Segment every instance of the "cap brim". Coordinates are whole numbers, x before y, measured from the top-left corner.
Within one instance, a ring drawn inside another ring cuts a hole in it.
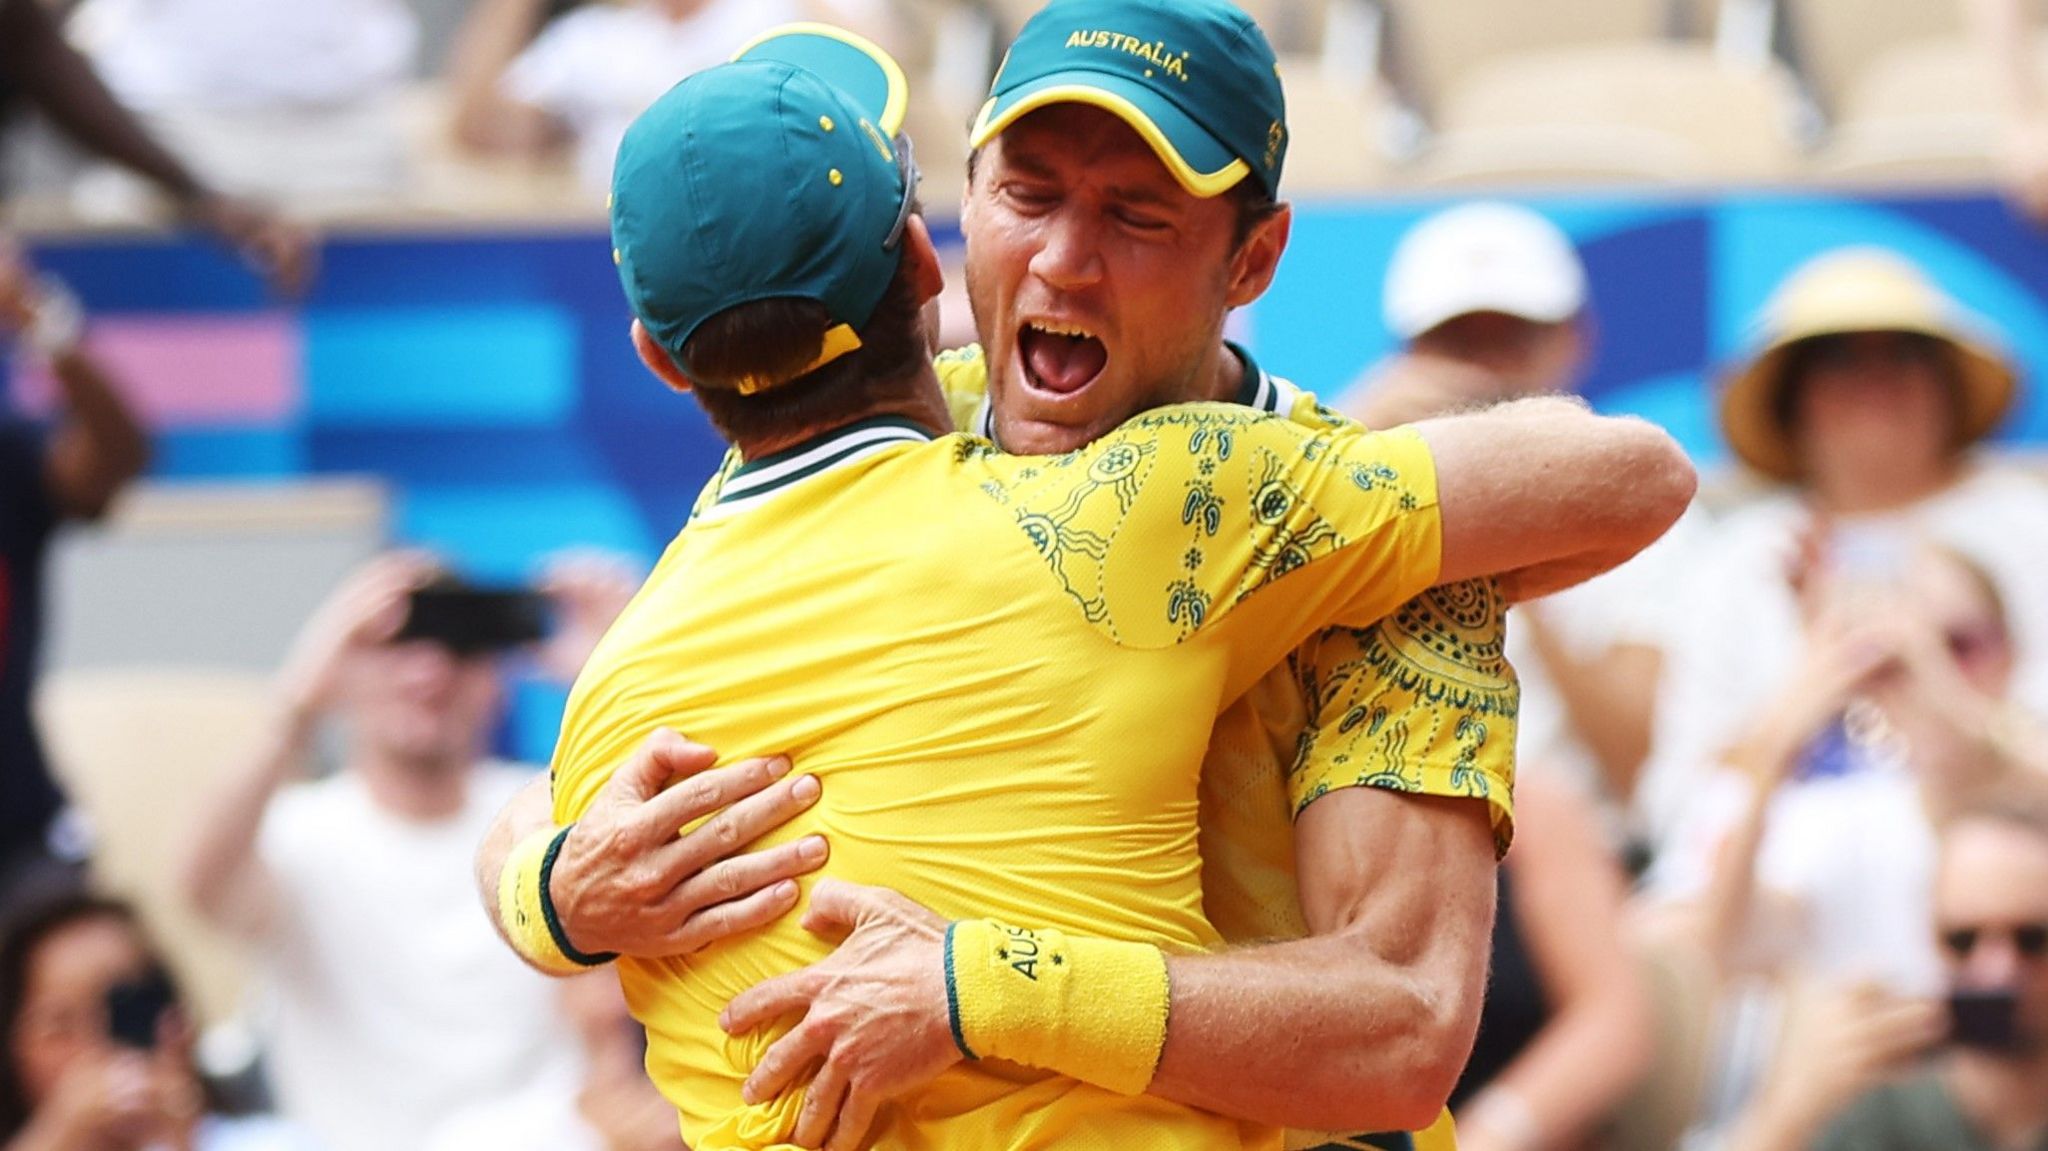
[[[984,105],[972,129],[970,146],[978,148],[1030,112],[1055,104],[1074,103],[1100,108],[1117,116],[1137,132],[1187,191],[1200,198],[1210,198],[1229,190],[1251,174],[1250,165],[1189,116],[1148,87],[1109,73],[1077,69],[1051,73],[993,97]]]
[[[734,61],[771,61],[797,67],[820,77],[851,99],[857,107],[866,111],[883,133],[892,138],[901,132],[908,104],[908,82],[899,64],[881,47],[854,33],[828,24],[805,22],[775,27],[741,48],[733,57]]]

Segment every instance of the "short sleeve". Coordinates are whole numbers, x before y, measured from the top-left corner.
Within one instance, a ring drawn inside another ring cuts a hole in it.
[[[1519,684],[1504,654],[1507,607],[1493,580],[1476,580],[1427,590],[1367,629],[1332,629],[1307,645],[1297,665],[1311,721],[1287,778],[1291,807],[1297,815],[1323,794],[1351,787],[1372,787],[1424,795],[1484,800],[1490,807],[1497,851],[1504,854],[1512,838]]]
[[[1004,461],[1004,481],[990,488],[1092,623],[1126,646],[1160,648],[1228,628],[1236,636],[1223,639],[1253,679],[1313,632],[1334,624],[1369,624],[1433,582],[1442,554],[1434,469],[1425,443],[1410,430],[1370,434],[1351,428],[1312,430],[1235,405],[1205,404],[1170,407],[1143,414],[1081,451],[1044,459]]]

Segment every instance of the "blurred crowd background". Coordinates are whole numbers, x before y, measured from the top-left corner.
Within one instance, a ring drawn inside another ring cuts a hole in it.
[[[717,437],[634,360],[602,218],[610,157],[626,122],[664,89],[778,23],[817,18],[863,31],[905,62],[928,214],[955,254],[967,126],[1030,0],[0,0],[0,344],[10,348],[0,432],[0,911],[0,1147],[8,1151],[167,1148],[663,1148],[680,1146],[609,977],[548,985],[498,946],[474,901],[469,854],[496,806],[549,755],[567,682],[719,461]],[[1298,216],[1275,289],[1232,321],[1262,364],[1376,426],[1514,396],[1565,392],[1669,427],[1704,469],[1700,502],[1667,539],[1608,577],[1513,611],[1510,650],[1523,683],[1519,838],[1505,865],[1487,1022],[1456,1101],[1467,1148],[2048,1148],[2048,453],[2048,107],[2041,16],[2017,0],[1265,0],[1247,4],[1281,52],[1293,139],[1284,189]],[[553,630],[527,646],[381,643],[425,568],[547,600]],[[959,292],[944,301],[950,342],[974,338]]]

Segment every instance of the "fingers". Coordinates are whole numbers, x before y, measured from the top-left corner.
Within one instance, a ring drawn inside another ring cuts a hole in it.
[[[793,910],[799,895],[798,885],[792,880],[784,880],[745,898],[715,905],[688,915],[671,939],[668,954],[690,954],[728,938],[766,925]]]
[[[853,883],[826,877],[815,886],[803,922],[806,930],[823,935],[847,932],[877,918],[920,918],[934,915],[921,906],[890,889]]]
[[[812,835],[767,849],[739,854],[705,868],[686,879],[674,897],[678,914],[688,915],[709,907],[747,897],[780,881],[811,872],[822,866],[829,856],[828,846],[821,836]]]
[[[845,1073],[828,1059],[806,1089],[792,1140],[802,1147],[821,1148],[839,1115],[848,1087]]]
[[[621,768],[602,786],[594,803],[610,799],[643,804],[657,796],[674,781],[705,771],[716,762],[716,751],[688,740],[669,728],[660,728],[648,737]],[[675,834],[673,827],[658,837],[665,841]]]
[[[783,757],[744,760],[699,773],[668,787],[645,804],[640,815],[650,835],[662,842],[676,840],[680,830],[707,816],[714,817],[680,836],[681,850],[672,853],[686,871],[695,871],[742,849],[746,844],[814,803],[819,793],[814,776],[799,790],[795,780],[783,794],[768,801],[739,810],[737,805],[770,789],[791,771],[790,761]]]
[[[825,1151],[857,1151],[872,1126],[883,1100],[877,1095],[855,1085],[850,1087],[841,1108],[838,1121]]]
[[[824,1059],[830,1051],[831,1040],[822,1027],[800,1024],[770,1046],[742,1087],[742,1099],[750,1105],[774,1098],[793,1087],[809,1067]]]
[[[808,967],[763,981],[735,996],[721,1013],[718,1024],[730,1035],[746,1034],[786,1016],[804,1013],[812,1001],[817,978],[812,968]],[[796,1031],[776,1042],[748,1082],[750,1088],[760,1083],[778,1090],[785,1084],[766,1082],[763,1078],[777,1052],[790,1045]],[[758,1096],[764,1099],[775,1092],[771,1089]]]

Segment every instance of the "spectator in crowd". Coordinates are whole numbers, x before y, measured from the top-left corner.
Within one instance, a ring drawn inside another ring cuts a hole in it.
[[[66,42],[51,14],[39,0],[0,0],[0,118],[11,112],[17,98],[37,108],[80,145],[144,179],[164,194],[184,219],[219,236],[268,278],[274,288],[288,295],[302,290],[313,272],[314,248],[311,233],[249,202],[217,191],[213,183],[196,175],[154,139],[114,97],[84,58]]]
[[[74,13],[71,28],[111,90],[212,182],[244,192],[297,200],[317,194],[391,193],[405,175],[400,95],[413,70],[418,40],[417,18],[404,0],[88,0]]]
[[[189,900],[206,920],[254,944],[274,1010],[268,1022],[269,1066],[283,1114],[307,1125],[332,1151],[589,1146],[592,1135],[573,1112],[583,1059],[554,987],[501,947],[471,888],[467,861],[495,811],[533,772],[482,756],[499,697],[498,653],[457,650],[457,640],[399,639],[413,592],[440,577],[433,561],[416,553],[380,556],[346,581],[304,627],[278,679],[279,712],[263,743],[205,816],[183,874]],[[574,669],[631,593],[634,581],[614,569],[580,565],[551,580],[558,624],[544,663]],[[307,768],[322,720],[337,713],[350,720],[348,752],[340,770],[318,781],[291,782]]]
[[[1390,262],[1383,295],[1385,326],[1403,344],[1400,352],[1372,370],[1350,391],[1343,406],[1368,426],[1389,426],[1455,410],[1524,396],[1575,392],[1591,356],[1594,325],[1585,270],[1568,236],[1536,212],[1506,203],[1477,201],[1431,215],[1403,237]],[[1518,753],[1524,766],[1563,772],[1578,789],[1607,801],[1610,824],[1618,825],[1648,748],[1661,657],[1658,635],[1692,528],[1689,517],[1664,539],[1622,567],[1577,587],[1515,608],[1507,652],[1523,686]]]
[[[460,37],[451,62],[457,140],[476,153],[539,157],[570,147],[583,184],[598,191],[609,185],[613,158],[628,124],[661,94],[689,74],[726,61],[753,38],[778,25],[811,19],[850,28],[884,42],[890,39],[887,6],[874,0],[639,0],[582,6],[541,26],[544,0],[478,0]]]
[[[307,1151],[316,1146],[305,1133],[277,1119],[223,1115],[194,1066],[192,1021],[180,1004],[162,961],[154,952],[136,915],[125,905],[73,890],[43,895],[19,911],[0,944],[0,1034],[7,1044],[0,1058],[0,1151],[141,1151],[168,1147],[192,1151]]]
[[[1909,1026],[1916,997],[1931,996],[1941,984],[1940,960],[1926,931],[1936,867],[1936,831],[1955,811],[1999,790],[2048,798],[2048,733],[2006,701],[2015,656],[2001,601],[1984,571],[1948,548],[1925,547],[1894,560],[1888,574],[1808,554],[1800,581],[1810,639],[1803,664],[1722,770],[1697,789],[1692,819],[1659,864],[1652,891],[1667,895],[1689,888],[1700,904],[1703,947],[1732,991],[1725,1014],[1789,1017],[1798,1032],[1809,982],[1854,993],[1829,992],[1809,1026]],[[1706,1127],[1718,1129],[1749,1095],[1768,1054],[1757,1048],[1770,1029],[1751,1029],[1724,1049]]]
[[[1944,958],[1948,1016],[1926,1003],[1881,1004],[1873,1012],[1834,1012],[1786,1047],[1783,1069],[1730,1145],[1750,1151],[2002,1151],[2048,1147],[2048,813],[2034,796],[1992,796],[1960,811],[1942,836],[1931,923]],[[1945,1049],[1931,1065],[1918,1065],[1946,1037]]]
[[[54,531],[63,523],[101,517],[115,497],[147,465],[150,449],[145,431],[110,379],[82,345],[83,316],[77,301],[59,282],[39,277],[9,236],[0,232],[0,338],[15,340],[20,351],[46,360],[56,385],[57,416],[50,429],[10,415],[0,417],[0,890],[5,888],[7,873],[30,865],[39,857],[77,853],[52,847],[50,835],[64,800],[49,771],[31,714],[31,695],[39,659],[45,559]]]
[[[1735,375],[1720,402],[1721,427],[1737,457],[1784,489],[1727,517],[1697,554],[1680,609],[1672,613],[1656,723],[1657,743],[1637,795],[1639,813],[1661,843],[1676,831],[1698,772],[1752,727],[1767,702],[1784,696],[1810,642],[1787,572],[1801,536],[1812,536],[1854,568],[1867,557],[1905,554],[1913,537],[1944,543],[1980,563],[2005,593],[2019,663],[2015,697],[2038,710],[2048,679],[2048,574],[2040,542],[2048,537],[2048,487],[1973,450],[2010,408],[2017,385],[2011,364],[1970,319],[1914,266],[1886,250],[1859,248],[1826,253],[1794,272],[1766,307],[1761,347]]]
[[[1540,770],[1517,779],[1517,841],[1498,873],[1499,892],[1488,984],[1476,1045],[1450,1100],[1462,1151],[1585,1147],[1649,1066],[1652,1039],[1648,1003],[1636,959],[1622,932],[1627,884],[1624,873],[1603,841],[1594,810],[1569,782]]]

